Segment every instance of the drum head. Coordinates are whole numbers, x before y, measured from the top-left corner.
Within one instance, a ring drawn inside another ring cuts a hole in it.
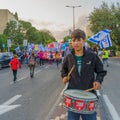
[[[76,98],[80,98],[89,100],[90,98],[90,100],[93,99],[97,98],[95,94],[88,92],[87,92],[80,90],[73,89],[69,89],[65,91],[64,90],[64,95],[66,95]]]

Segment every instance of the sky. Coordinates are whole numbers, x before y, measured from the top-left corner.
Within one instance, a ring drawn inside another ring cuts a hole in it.
[[[72,6],[76,6],[81,5],[81,7],[75,8],[74,15],[75,13],[75,21],[76,27],[81,27],[81,29],[84,29],[85,27],[86,22],[90,13],[94,10],[95,6],[97,9],[102,3],[102,1],[103,1],[110,5],[112,3],[120,2],[120,0],[4,0],[0,0],[0,9],[7,9],[11,12],[13,13],[17,12],[18,14],[19,19],[20,19],[31,22],[33,26],[34,26],[38,29],[47,29],[51,31],[55,34],[58,34],[63,31],[67,31],[70,29],[72,29],[73,23],[73,9],[69,7],[66,7],[66,5]]]

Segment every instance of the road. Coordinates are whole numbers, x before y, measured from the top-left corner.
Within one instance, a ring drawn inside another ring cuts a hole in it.
[[[120,59],[111,59],[110,57],[110,66],[108,67],[105,66],[105,68],[107,71],[107,76],[106,76],[102,85],[102,87],[101,91],[103,99],[107,108],[106,111],[108,108],[108,112],[107,110],[109,116],[106,116],[108,117],[104,120],[120,120],[120,106],[119,108],[120,102],[119,104],[120,94],[119,90],[120,88],[120,76],[119,78],[120,74],[119,72],[120,70]]]
[[[35,71],[35,76],[32,80],[29,76],[29,69],[26,67],[24,67],[20,70],[18,70],[18,83],[17,81],[14,85],[12,81],[13,78],[12,73],[9,68],[6,68],[0,71],[0,83],[1,81],[0,88],[0,120],[45,120],[47,115],[54,105],[54,104],[58,98],[60,93],[64,87],[60,80],[60,70],[54,65],[45,65],[42,67],[38,66]]]
[[[23,67],[22,69],[18,71],[18,82],[14,84],[13,84],[12,80],[13,78],[12,73],[9,68],[6,68],[0,71],[0,83],[1,81],[0,88],[0,120],[46,120],[47,115],[49,114],[57,100],[64,86],[61,82],[60,73],[60,69],[59,69],[54,65],[45,65],[42,67],[38,66],[35,71],[35,76],[32,80],[29,76],[29,70],[27,67]],[[119,61],[110,60],[110,66],[108,67],[105,66],[105,68],[108,72],[106,76],[102,85],[102,89],[100,90],[101,98],[103,98],[103,100],[101,103],[105,109],[107,111],[102,110],[106,117],[100,120],[120,120],[120,106],[119,108],[120,102],[119,104],[120,93],[119,91],[120,85],[119,73],[120,69],[120,61],[118,60]]]

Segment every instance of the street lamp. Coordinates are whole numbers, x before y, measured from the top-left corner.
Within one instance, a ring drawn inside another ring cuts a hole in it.
[[[68,7],[73,8],[73,30],[75,30],[75,20],[74,9],[78,7],[81,7],[81,5],[77,6],[67,6],[69,5],[65,6]]]

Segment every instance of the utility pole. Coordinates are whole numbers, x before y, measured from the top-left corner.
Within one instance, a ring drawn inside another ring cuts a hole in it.
[[[77,6],[68,6],[68,5],[65,7],[69,7],[73,9],[73,30],[75,30],[75,16],[74,11],[75,13],[75,8],[80,7],[81,7],[81,5]]]

